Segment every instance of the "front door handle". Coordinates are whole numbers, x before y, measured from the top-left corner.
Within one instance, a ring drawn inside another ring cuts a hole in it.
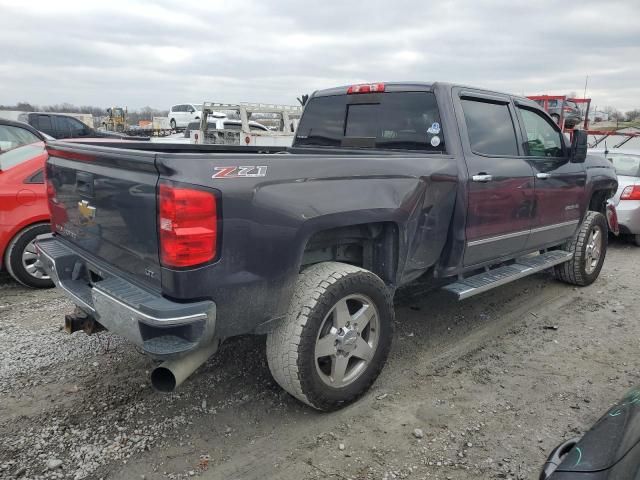
[[[492,175],[483,173],[480,174],[472,176],[472,181],[477,182],[484,183],[492,181],[493,179]]]
[[[536,178],[541,179],[547,179],[551,178],[551,174],[547,173],[537,173],[536,176]]]

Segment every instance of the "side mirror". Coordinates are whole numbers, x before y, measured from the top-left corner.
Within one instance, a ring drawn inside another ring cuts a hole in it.
[[[570,160],[573,163],[581,163],[585,162],[587,153],[587,131],[574,129],[573,134],[572,143],[571,141]]]

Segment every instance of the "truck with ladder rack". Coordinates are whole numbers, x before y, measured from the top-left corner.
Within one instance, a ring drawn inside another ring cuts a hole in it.
[[[298,106],[257,103],[248,103],[230,104],[211,102],[203,102],[203,113],[197,124],[198,128],[192,128],[191,123],[187,128],[185,135],[188,134],[192,144],[211,144],[257,146],[291,146],[296,128],[302,112],[302,107]],[[237,117],[238,121],[229,121],[229,117]]]
[[[105,328],[128,339],[161,363],[151,373],[152,384],[160,391],[173,391],[228,338],[245,334],[266,335],[268,365],[276,382],[297,399],[321,411],[341,408],[363,395],[379,375],[390,351],[394,321],[393,295],[398,288],[418,278],[430,278],[461,300],[542,270],[551,270],[559,281],[578,286],[590,285],[600,274],[607,248],[606,204],[617,188],[616,171],[605,159],[587,157],[586,134],[576,129],[570,143],[553,119],[532,99],[448,83],[403,82],[354,85],[315,91],[307,101],[291,147],[261,146],[81,142],[49,142],[46,177],[53,232],[36,241],[39,261],[58,287],[78,306],[64,321],[68,331]]]

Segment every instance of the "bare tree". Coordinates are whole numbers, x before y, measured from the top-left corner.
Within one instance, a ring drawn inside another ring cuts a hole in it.
[[[626,120],[629,121],[634,121],[640,119],[640,109],[635,109],[630,111],[626,112]]]

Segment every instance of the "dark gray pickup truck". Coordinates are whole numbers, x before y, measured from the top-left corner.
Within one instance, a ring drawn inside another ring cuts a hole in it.
[[[606,202],[617,190],[614,168],[604,160],[586,158],[586,134],[577,130],[570,145],[553,120],[530,99],[443,83],[387,83],[334,88],[313,93],[306,105],[292,148],[259,148],[119,142],[79,143],[50,142],[46,174],[53,233],[37,241],[40,260],[54,282],[80,307],[65,319],[68,331],[106,329],[125,337],[162,363],[152,372],[152,382],[158,390],[171,391],[209,357],[224,339],[245,333],[266,334],[268,363],[275,380],[292,395],[316,409],[331,410],[350,403],[369,389],[385,363],[391,343],[394,318],[392,298],[396,288],[426,274],[460,300],[544,269],[552,269],[559,280],[576,285],[588,285],[597,278],[605,257],[607,242]]]

